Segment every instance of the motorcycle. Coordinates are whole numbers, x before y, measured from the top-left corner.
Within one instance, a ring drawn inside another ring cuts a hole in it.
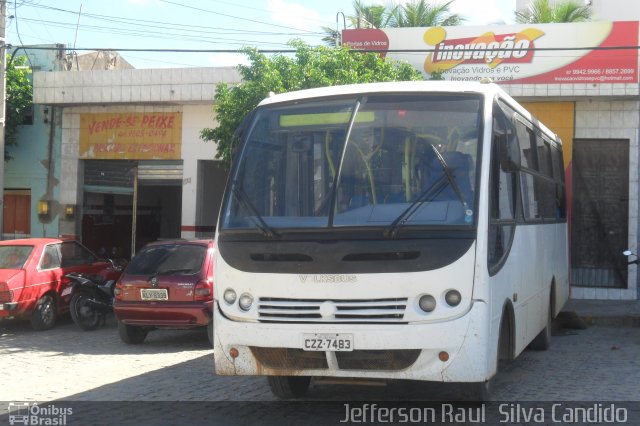
[[[113,311],[114,288],[116,280],[106,280],[99,276],[89,275],[75,272],[71,272],[64,276],[72,283],[64,290],[70,289],[71,300],[70,303],[70,311],[73,321],[81,328],[86,331],[95,330],[100,326],[105,324],[107,314]]]

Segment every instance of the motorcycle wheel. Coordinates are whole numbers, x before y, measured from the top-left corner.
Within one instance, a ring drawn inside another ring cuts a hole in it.
[[[97,329],[102,321],[102,313],[94,308],[88,303],[91,298],[91,295],[85,292],[80,292],[73,295],[70,304],[70,311],[73,321],[81,328],[86,331],[89,331]]]

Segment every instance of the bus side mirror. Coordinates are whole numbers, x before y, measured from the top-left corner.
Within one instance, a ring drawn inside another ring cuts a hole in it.
[[[510,142],[508,133],[503,133],[501,132],[494,135],[495,141],[498,146],[499,159],[502,170],[506,172],[514,172],[519,170],[520,166],[520,151],[519,147],[515,141]]]

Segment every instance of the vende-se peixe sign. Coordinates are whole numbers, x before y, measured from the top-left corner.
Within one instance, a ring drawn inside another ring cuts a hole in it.
[[[149,113],[114,113],[80,114],[80,134],[79,157],[85,159],[181,159],[182,116],[181,112],[151,112]]]
[[[426,75],[438,71],[446,80],[475,81],[488,77],[499,83],[536,83],[559,84],[596,83],[638,83],[638,65],[639,23],[635,21],[625,22],[596,22],[561,24],[534,24],[479,27],[473,26],[347,30],[343,31],[343,43],[353,49],[381,51],[381,55],[410,63]]]

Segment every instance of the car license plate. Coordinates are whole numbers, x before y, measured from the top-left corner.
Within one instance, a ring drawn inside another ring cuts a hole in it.
[[[168,300],[168,294],[167,289],[141,289],[141,300]]]
[[[302,336],[302,345],[304,351],[353,351],[353,334],[318,334],[304,333]]]

